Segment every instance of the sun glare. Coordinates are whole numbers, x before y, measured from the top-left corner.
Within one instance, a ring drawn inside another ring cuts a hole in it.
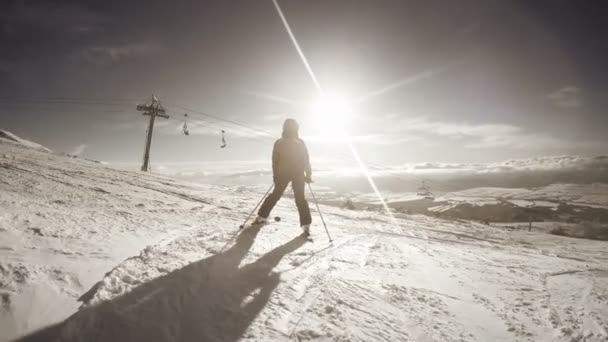
[[[346,98],[339,96],[326,96],[320,97],[311,104],[310,109],[314,127],[322,139],[329,141],[344,140],[348,136],[347,132],[351,122],[353,111],[349,102]]]

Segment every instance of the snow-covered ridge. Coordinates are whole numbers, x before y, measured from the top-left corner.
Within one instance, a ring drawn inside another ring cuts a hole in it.
[[[456,192],[449,193],[435,199],[438,201],[465,202],[480,205],[487,203],[498,203],[501,201],[508,201],[514,204],[524,206],[529,206],[538,205],[544,203],[552,203],[548,206],[557,206],[562,203],[572,205],[608,209],[608,184],[600,183],[593,184],[554,184],[544,187],[530,189],[514,188],[477,188]]]
[[[430,163],[408,164],[384,167],[371,166],[369,170],[381,192],[398,193],[415,192],[420,185],[420,179],[426,179],[434,192],[443,193],[482,187],[523,188],[537,188],[556,183],[577,184],[608,183],[608,156],[587,157],[575,156],[557,156],[510,160],[496,163]],[[172,163],[156,163],[155,172],[190,181],[204,183],[234,185],[257,185],[271,178],[270,161],[242,163],[230,162]],[[315,182],[318,186],[329,187],[333,191],[352,196],[353,192],[370,192],[369,183],[359,167],[351,163],[335,163],[325,160],[319,161],[313,160],[313,171]],[[121,166],[134,170],[140,169],[138,165]]]
[[[392,166],[388,166],[384,169],[375,167],[370,169],[370,173],[377,177],[402,173],[431,174],[458,173],[475,174],[541,171],[574,170],[608,170],[608,155],[591,157],[577,156],[549,156],[507,160],[499,162],[479,163],[445,163],[435,162],[413,163]],[[212,175],[217,176],[236,177],[261,174],[268,175],[271,171],[269,161],[231,161],[219,162],[208,162],[160,163],[157,167],[159,173],[170,175],[193,176],[205,176]],[[360,174],[360,168],[355,165],[348,165],[343,162],[338,163],[326,160],[319,161],[313,160],[316,175],[324,175],[355,176]],[[118,167],[137,169],[137,165],[123,165],[117,164]]]
[[[10,132],[3,130],[0,129],[0,139],[21,145],[30,148],[46,152],[52,152],[51,150],[41,145],[31,141],[21,138],[14,134]]]
[[[608,253],[604,242],[501,229],[464,221],[448,221],[420,215],[397,214],[394,220],[381,213],[345,210],[335,207],[321,206],[335,243],[329,244],[315,212],[312,244],[299,236],[298,220],[291,200],[282,200],[273,213],[283,219],[279,222],[238,232],[237,228],[262,194],[241,188],[189,184],[153,174],[119,171],[91,162],[44,153],[0,141],[0,328],[2,340],[29,333],[30,340],[92,341],[303,341],[605,341],[608,337]]]

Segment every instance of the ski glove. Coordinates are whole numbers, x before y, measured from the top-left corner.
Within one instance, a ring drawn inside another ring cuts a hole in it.
[[[313,183],[311,176],[306,176],[305,178],[305,182],[308,183]]]

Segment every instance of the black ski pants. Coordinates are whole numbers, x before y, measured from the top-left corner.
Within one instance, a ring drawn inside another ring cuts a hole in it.
[[[296,176],[280,176],[276,179],[273,192],[265,199],[258,213],[258,215],[265,218],[269,217],[270,213],[283,194],[290,182],[291,182],[294,193],[295,201],[299,213],[300,225],[311,224],[311,215],[308,203],[305,197],[305,180],[304,175],[298,175]]]

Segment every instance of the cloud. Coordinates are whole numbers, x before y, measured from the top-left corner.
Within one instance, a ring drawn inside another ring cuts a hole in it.
[[[515,134],[521,131],[521,128],[516,126],[505,124],[470,124],[465,122],[461,123],[456,123],[436,121],[431,121],[425,117],[420,117],[409,120],[402,121],[400,125],[401,129],[418,131],[420,132],[455,138],[461,138],[466,136],[471,137],[486,137],[510,135]]]
[[[87,47],[80,51],[80,57],[87,61],[97,64],[103,65],[108,64],[113,64],[125,59],[143,56],[160,50],[160,46],[158,44],[144,43],[131,43],[133,44],[113,45],[107,45]]]
[[[581,97],[582,92],[579,88],[572,86],[567,86],[547,95],[547,97],[554,106],[562,108],[577,108],[582,106],[583,104]]]
[[[448,163],[430,162],[406,165],[402,166],[402,169],[417,170],[444,170],[448,171],[452,170],[482,172],[480,173],[491,172],[528,171],[576,169],[580,170],[593,168],[594,169],[608,169],[608,156],[588,157],[564,155],[562,156],[546,156],[518,159],[511,159],[499,162],[485,163]]]
[[[390,167],[368,165],[371,174],[382,191],[393,192],[416,191],[421,179],[427,180],[433,192],[454,191],[480,187],[497,187],[532,188],[557,183],[578,183],[583,184],[608,183],[608,156],[586,157],[574,156],[548,156],[520,159],[514,159],[490,163],[445,163],[433,162],[397,165]],[[196,182],[256,187],[269,181],[272,171],[269,159],[262,160],[242,160],[188,163],[157,163],[155,168],[159,173],[171,175]],[[371,192],[368,181],[354,161],[323,159],[313,159],[312,163],[316,181],[318,186],[340,192]],[[140,165],[135,163],[114,163],[113,167],[138,171]]]
[[[572,155],[564,155],[562,156],[546,156],[518,159],[511,159],[499,162],[485,163],[451,163],[429,162],[403,165],[398,168],[402,172],[416,172],[420,173],[431,172],[435,173],[440,172],[451,173],[455,172],[478,173],[495,173],[512,172],[535,171],[560,171],[569,170],[573,171],[594,170],[604,170],[608,171],[608,156],[587,157]]]
[[[336,136],[332,137],[321,135],[322,136],[314,135],[308,135],[303,137],[304,140],[309,143],[317,143],[321,144],[330,143],[339,143],[343,144],[350,143],[357,143],[379,145],[391,145],[401,143],[421,140],[421,138],[416,136],[408,136],[393,134],[369,134],[367,135]]]
[[[458,170],[469,169],[468,164],[456,163],[446,163],[428,162],[423,163],[412,165],[412,169],[417,170]]]
[[[406,119],[401,119],[395,114],[384,115],[382,121],[386,124],[382,129],[382,133],[353,136],[349,141],[356,142],[362,142],[380,145],[391,145],[414,141],[428,145],[436,146],[443,144],[452,144],[457,142],[459,146],[469,149],[485,149],[506,148],[522,150],[564,150],[568,149],[596,147],[602,144],[596,141],[574,141],[561,137],[557,137],[545,132],[535,132],[520,126],[502,123],[479,123],[435,121],[423,116]],[[313,137],[308,137],[313,141],[320,140]]]
[[[420,117],[402,121],[392,128],[398,131],[413,131],[433,136],[439,136],[454,140],[460,140],[465,148],[474,149],[499,148],[528,149],[564,149],[580,147],[587,147],[593,144],[582,142],[575,142],[567,140],[563,138],[557,138],[545,133],[539,132],[530,132],[519,126],[507,124],[470,124],[465,122],[459,123],[436,121],[432,121],[425,117]]]
[[[444,72],[448,70],[453,66],[460,63],[459,62],[455,62],[442,66],[433,68],[407,77],[390,84],[385,85],[378,89],[373,90],[366,93],[357,98],[355,102],[358,103],[362,103],[383,94],[405,86],[410,85],[417,82],[429,79]]]
[[[84,153],[85,151],[88,147],[88,145],[84,144],[80,144],[74,148],[70,154],[70,155],[75,156],[81,157]]]
[[[285,118],[290,117],[286,114],[267,114],[262,117],[264,121],[274,122],[283,121]]]
[[[523,159],[515,159],[492,163],[433,163],[406,164],[390,167],[368,165],[371,174],[381,188],[392,192],[409,191],[416,191],[421,179],[426,179],[434,191],[455,191],[478,187],[530,187],[544,186],[554,183],[576,183],[587,184],[599,182],[608,182],[608,156],[591,157],[573,156],[547,156]],[[238,161],[188,163],[164,163],[157,166],[158,172],[200,182],[255,186],[268,180],[272,171],[269,160],[249,161]],[[321,187],[328,186],[336,191],[351,192],[355,191],[370,192],[369,183],[358,166],[343,161],[321,160],[312,160],[317,182]],[[130,164],[128,169],[137,169],[139,164]]]
[[[492,170],[508,170],[517,171],[548,170],[577,169],[599,168],[608,169],[608,156],[589,157],[575,156],[545,156],[541,157],[538,157],[522,159],[512,159],[497,163],[493,163],[487,164],[486,168]]]
[[[295,107],[300,107],[304,106],[304,104],[295,100],[267,93],[260,92],[249,90],[241,90],[241,93],[261,99],[270,101],[278,103],[285,104]]]

